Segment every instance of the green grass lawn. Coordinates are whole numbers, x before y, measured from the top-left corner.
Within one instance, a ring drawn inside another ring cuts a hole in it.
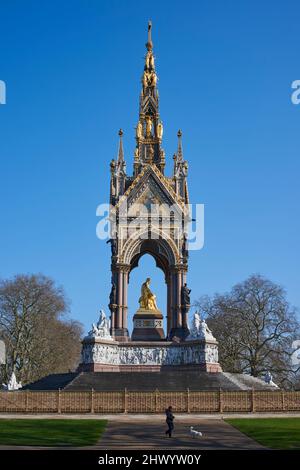
[[[96,444],[103,432],[106,426],[106,420],[92,420],[84,419],[80,420],[58,419],[0,419],[0,445],[25,445],[48,446],[86,446]]]
[[[259,443],[271,449],[300,449],[300,418],[252,418],[246,419],[228,419],[224,420]]]

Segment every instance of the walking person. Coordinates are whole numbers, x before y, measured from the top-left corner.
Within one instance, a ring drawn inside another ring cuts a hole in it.
[[[172,406],[170,406],[166,409],[165,414],[166,412],[166,422],[168,426],[168,428],[165,433],[167,436],[168,434],[170,439],[172,437],[172,433],[174,429],[174,424],[173,422],[175,417],[174,416],[172,412]]]

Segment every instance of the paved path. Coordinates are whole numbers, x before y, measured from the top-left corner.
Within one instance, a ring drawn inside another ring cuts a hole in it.
[[[175,431],[171,439],[165,436],[166,425],[163,419],[159,422],[151,423],[151,421],[142,423],[142,422],[133,423],[132,421],[124,421],[120,422],[110,421],[106,430],[101,440],[95,448],[102,449],[187,449],[193,448],[202,449],[263,449],[262,446],[243,434],[221,419],[204,419],[200,421],[191,419],[187,420],[175,419]],[[196,429],[202,432],[203,436],[200,438],[192,438],[189,433],[189,427],[192,425]]]
[[[126,414],[122,413],[118,414],[83,413],[79,414],[71,413],[60,414],[56,413],[0,413],[0,419],[99,419],[97,420],[105,419],[110,421],[127,422],[161,422],[164,418],[164,413],[160,414]],[[178,420],[186,422],[207,420],[233,418],[279,418],[296,417],[300,418],[300,412],[278,412],[270,413],[257,412],[253,413],[227,413],[219,414],[221,413],[186,414],[188,413],[181,414],[175,413]]]

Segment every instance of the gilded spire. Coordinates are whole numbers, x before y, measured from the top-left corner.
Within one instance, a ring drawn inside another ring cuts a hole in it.
[[[148,41],[146,44],[147,52],[145,58],[145,63],[143,77],[142,76],[143,91],[142,95],[148,94],[155,95],[155,88],[157,84],[157,76],[155,72],[155,64],[153,52],[153,45],[151,35],[151,31],[152,25],[149,21],[148,28]]]
[[[161,146],[163,134],[163,124],[160,119],[159,112],[159,103],[157,87],[158,78],[155,69],[155,58],[153,53],[152,32],[152,24],[150,20],[148,23],[148,34],[146,46],[147,51],[145,57],[144,69],[142,77],[142,89],[140,99],[139,120],[136,127],[136,140],[137,144],[135,153],[134,176],[136,176],[145,164],[150,162],[156,164],[160,171],[164,172],[165,163],[164,152]]]

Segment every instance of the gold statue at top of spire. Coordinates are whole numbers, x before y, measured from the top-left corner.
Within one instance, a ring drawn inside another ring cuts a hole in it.
[[[149,69],[154,70],[155,66],[154,61],[154,56],[152,51],[148,51],[146,55],[145,62],[145,67],[148,71]]]

